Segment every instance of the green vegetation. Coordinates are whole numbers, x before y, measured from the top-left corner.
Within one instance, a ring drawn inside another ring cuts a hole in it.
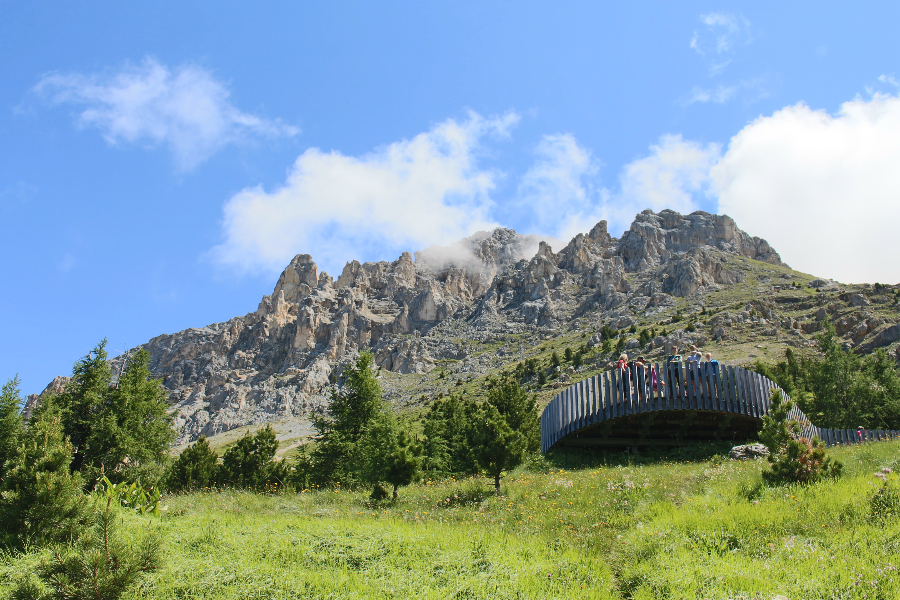
[[[826,478],[835,478],[840,476],[843,467],[841,463],[826,455],[824,443],[817,439],[809,440],[801,436],[801,426],[795,419],[788,420],[788,414],[795,404],[791,401],[783,398],[781,391],[776,389],[771,393],[769,413],[763,417],[763,424],[759,434],[760,440],[769,450],[768,460],[772,468],[762,474],[764,481],[770,485],[781,485],[794,483],[807,484]]]
[[[798,356],[789,347],[786,351],[785,360],[772,366],[757,361],[756,370],[776,382],[795,400],[800,408],[818,427],[833,428],[900,429],[900,374],[893,360],[880,350],[868,355],[861,355],[843,349],[832,324],[826,322],[824,330],[816,336],[817,352]]]
[[[422,481],[395,503],[371,509],[367,493],[336,489],[267,495],[231,490],[166,496],[167,509],[153,528],[164,543],[165,564],[125,593],[123,598],[390,598],[394,597],[445,598],[450,593],[462,598],[771,598],[779,594],[791,598],[893,598],[900,594],[900,533],[894,499],[899,482],[895,471],[900,467],[900,443],[878,443],[832,450],[845,465],[845,476],[804,486],[760,487],[765,461],[735,462],[716,457],[682,462],[660,461],[629,464],[625,454],[560,453],[526,463],[506,479],[500,496],[492,493],[491,481],[479,477]],[[28,574],[53,558],[50,550],[35,549],[6,557],[0,564],[0,596],[8,595]],[[136,548],[148,529],[148,518],[113,507],[123,538]],[[561,468],[560,464],[583,464],[578,468]]]
[[[114,385],[104,340],[75,365],[71,382],[60,395],[43,400],[40,410],[59,409],[65,435],[77,450],[72,459],[72,469],[83,473],[88,484],[92,485],[104,475],[115,481],[142,481],[155,484],[162,478],[170,445],[175,436],[167,410],[166,393],[158,381],[150,378],[148,353],[144,349],[125,359],[127,364]]]

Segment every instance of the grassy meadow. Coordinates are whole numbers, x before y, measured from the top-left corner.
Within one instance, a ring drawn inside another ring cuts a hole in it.
[[[506,477],[501,496],[493,496],[489,482],[480,478],[425,481],[402,490],[398,503],[371,507],[364,491],[329,490],[263,494],[214,490],[165,497],[167,508],[159,519],[121,511],[122,534],[136,537],[151,528],[163,537],[164,565],[125,596],[132,599],[481,598],[744,598],[900,598],[900,517],[896,500],[900,489],[900,443],[884,442],[830,451],[846,465],[843,478],[805,487],[763,488],[759,480],[765,461],[737,462],[722,458],[720,447],[697,447],[674,457],[633,457],[620,453],[560,452],[548,459],[537,459]],[[47,557],[40,550],[1,557],[0,596],[7,596],[19,580]],[[895,501],[872,501],[884,481],[873,474],[886,467],[894,470],[885,476]]]

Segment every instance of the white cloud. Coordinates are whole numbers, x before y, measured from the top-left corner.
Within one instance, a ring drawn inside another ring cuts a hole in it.
[[[835,116],[800,104],[782,109],[771,116],[757,119],[733,137],[724,158],[710,172],[720,199],[720,210],[732,216],[743,229],[766,238],[792,267],[802,271],[847,282],[900,283],[900,261],[896,260],[896,227],[900,217],[900,100],[897,96],[877,94],[869,100],[858,98],[844,104]]]
[[[624,166],[619,178],[620,184],[619,192],[613,196],[606,211],[611,231],[617,232],[628,228],[637,213],[648,208],[657,212],[667,208],[686,214],[700,209],[699,198],[707,196],[709,183],[709,169],[720,157],[720,145],[712,143],[706,145],[696,142],[683,140],[680,135],[662,135],[657,145],[652,145],[648,156],[636,160]]]
[[[685,106],[697,103],[711,103],[722,104],[740,98],[746,106],[770,96],[773,83],[769,76],[761,76],[729,85],[720,84],[711,88],[696,86],[680,101]]]
[[[720,158],[720,147],[716,144],[703,144],[684,140],[678,135],[662,135],[658,144],[650,146],[650,154],[626,164],[620,173],[618,190],[613,191],[601,185],[598,176],[599,164],[587,149],[581,147],[572,135],[546,136],[536,149],[538,157],[533,167],[525,174],[519,187],[517,209],[532,212],[535,232],[567,240],[576,233],[588,231],[599,219],[607,219],[611,233],[616,233],[628,228],[636,214],[647,208],[657,211],[668,208],[684,213],[692,212],[700,207],[699,198],[708,195],[709,169]]]
[[[255,136],[270,137],[297,135],[300,129],[239,111],[230,101],[228,89],[207,71],[195,65],[183,65],[171,70],[150,57],[137,66],[128,66],[116,73],[103,75],[55,74],[45,76],[35,88],[37,92],[48,95],[54,103],[79,105],[85,107],[78,115],[79,125],[99,128],[109,144],[122,142],[164,144],[170,148],[180,169],[189,170],[205,160],[225,145],[242,141]]]
[[[535,149],[536,159],[534,165],[522,176],[513,206],[517,212],[530,215],[532,231],[564,240],[568,240],[576,233],[589,230],[600,218],[600,209],[609,195],[596,178],[600,165],[593,157],[589,150],[581,146],[571,134],[545,135]]]
[[[336,152],[326,153],[314,147],[298,157],[283,186],[270,192],[259,187],[242,190],[224,205],[223,243],[211,250],[213,260],[245,271],[260,268],[279,271],[295,253],[312,253],[318,264],[337,276],[345,261],[361,257],[368,248],[404,250],[451,243],[479,229],[490,229],[496,225],[489,216],[492,202],[489,195],[499,174],[479,168],[476,158],[485,135],[506,135],[519,118],[514,114],[488,119],[472,112],[462,123],[450,119],[409,140],[398,141],[357,158]]]
[[[70,253],[66,253],[56,264],[57,270],[63,273],[70,271],[77,263],[75,256]]]

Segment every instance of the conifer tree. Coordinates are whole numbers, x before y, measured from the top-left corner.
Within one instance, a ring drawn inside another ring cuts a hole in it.
[[[254,434],[248,433],[224,453],[222,463],[218,467],[215,478],[218,485],[259,490],[283,478],[283,474],[277,463],[273,462],[278,446],[275,432],[269,424]]]
[[[317,433],[317,444],[310,457],[316,474],[321,483],[352,482],[360,480],[363,461],[359,453],[359,443],[371,421],[382,410],[381,389],[372,370],[374,359],[371,353],[365,352],[360,354],[355,363],[346,369],[344,386],[332,390],[327,416],[313,416],[313,426]]]
[[[438,474],[459,473],[476,473],[477,469],[472,453],[471,446],[472,430],[477,410],[476,404],[457,396],[436,399],[431,405],[423,423],[423,432],[425,437],[424,468],[428,471]],[[539,377],[544,373],[541,369]]]
[[[796,483],[806,484],[815,482],[823,478],[841,476],[842,464],[826,455],[824,443],[816,438],[810,440],[801,436],[801,426],[796,420],[788,419],[788,414],[795,404],[783,397],[780,389],[774,389],[770,397],[770,411],[763,419],[763,425],[760,431],[760,439],[769,449],[768,459],[772,468],[762,474],[764,480],[770,485],[778,485]]]
[[[480,414],[480,420],[475,429],[474,442],[474,450],[476,461],[482,470],[494,479],[495,492],[499,492],[502,473],[518,466],[524,459],[527,454],[525,438],[510,427],[507,421],[494,406],[487,404],[482,407]]]
[[[494,479],[495,490],[499,492],[502,473],[512,469],[522,463],[527,455],[537,451],[540,446],[539,416],[535,397],[527,394],[516,382],[508,381],[489,390],[487,401],[482,405],[473,430],[473,449],[476,462],[481,469]]]
[[[386,407],[384,411],[372,419],[361,442],[360,453],[365,462],[363,478],[375,486],[385,481],[393,487],[393,500],[398,499],[398,488],[409,484],[418,479],[422,462],[422,447],[406,429],[398,423],[397,419]]]
[[[218,458],[218,454],[210,448],[207,438],[201,435],[197,441],[186,448],[173,462],[167,477],[167,487],[174,491],[188,491],[209,486],[214,481]]]
[[[60,408],[64,432],[74,446],[73,470],[82,471],[89,484],[95,481],[105,474],[111,481],[140,480],[149,485],[155,484],[162,475],[164,465],[168,458],[168,449],[175,435],[171,427],[171,418],[167,412],[166,394],[159,381],[151,378],[149,368],[149,354],[143,348],[133,356],[114,387],[104,338],[90,353],[75,364],[72,380],[63,392],[54,398],[45,399],[44,404],[55,404]]]
[[[7,464],[7,471],[0,487],[0,529],[5,546],[20,547],[28,543],[41,544],[66,540],[78,533],[87,521],[89,509],[87,496],[82,493],[82,480],[79,474],[70,472],[73,450],[72,446],[64,436],[60,412],[51,405],[33,415],[13,458]]]
[[[21,411],[21,400],[18,375],[3,385],[0,395],[0,483],[5,478],[5,463],[15,456],[17,447],[25,432]]]

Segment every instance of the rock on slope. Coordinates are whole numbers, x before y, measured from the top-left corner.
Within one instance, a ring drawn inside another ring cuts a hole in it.
[[[670,305],[673,297],[699,293],[741,280],[741,272],[729,266],[728,257],[741,256],[782,266],[779,256],[764,240],[748,236],[728,217],[699,212],[684,216],[666,209],[658,214],[648,210],[640,214],[620,240],[610,236],[603,221],[556,253],[536,236],[525,236],[508,229],[480,232],[449,247],[433,247],[412,255],[404,252],[395,262],[348,263],[337,280],[318,270],[310,255],[297,255],[282,273],[271,295],[265,296],[255,312],[223,322],[154,338],[143,346],[151,353],[151,369],[169,391],[181,443],[194,440],[201,434],[211,436],[240,426],[286,417],[302,417],[326,405],[328,384],[359,351],[372,350],[381,369],[405,374],[430,372],[437,360],[459,360],[466,354],[454,337],[463,325],[467,339],[488,336],[497,331],[527,332],[557,326],[589,311],[605,314],[625,304],[642,311]],[[633,289],[628,274],[636,274],[643,284]]]

